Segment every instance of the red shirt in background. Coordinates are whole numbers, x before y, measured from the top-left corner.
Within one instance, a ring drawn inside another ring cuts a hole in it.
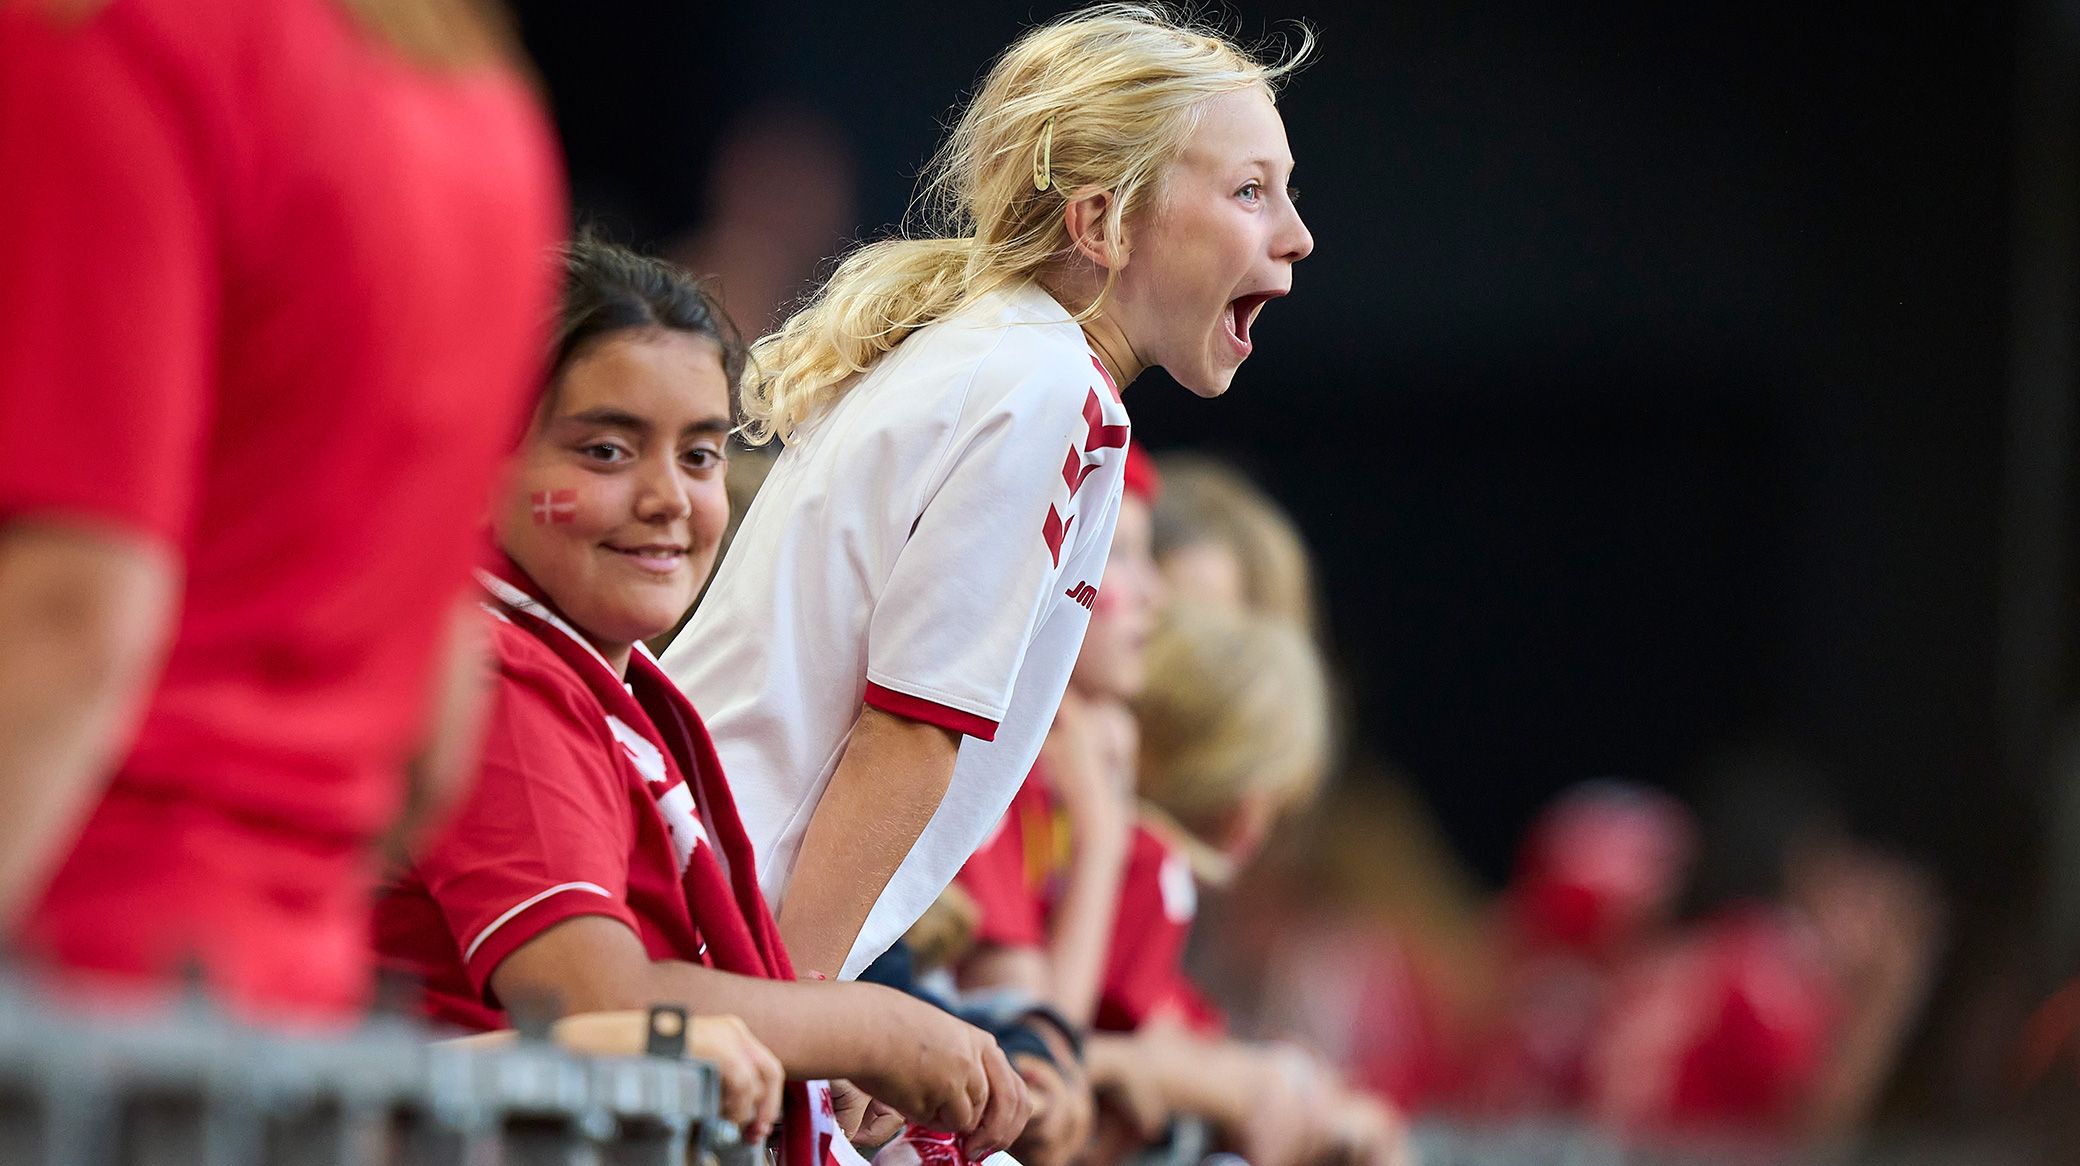
[[[1183,969],[1184,952],[1197,911],[1197,884],[1187,854],[1145,821],[1138,821],[1121,883],[1120,900],[1094,1023],[1096,1030],[1130,1032],[1160,1017],[1178,1021],[1197,1032],[1216,1033],[1226,1026],[1219,1012],[1188,979]]]
[[[1028,949],[1046,946],[1050,921],[1062,894],[1072,856],[1072,843],[1065,814],[1050,788],[1043,769],[1037,764],[1013,799],[999,825],[957,874],[956,883],[972,898],[978,913],[974,937],[976,944]]]
[[[1819,946],[1793,915],[1756,904],[1733,909],[1697,925],[1690,934],[1640,962],[1623,976],[1594,1055],[1595,1110],[1614,1124],[1642,1133],[1713,1132],[1771,1135],[1794,1133],[1802,1110],[1826,1068],[1844,1006]]]
[[[465,585],[492,474],[537,386],[555,283],[545,253],[563,231],[556,147],[527,86],[505,69],[438,71],[409,64],[324,0],[115,0],[78,19],[43,16],[36,4],[0,8],[0,523],[43,519],[101,525],[155,539],[178,553],[186,577],[167,662],[128,754],[26,929],[29,948],[69,967],[156,978],[197,958],[219,989],[248,1006],[324,1014],[354,1008],[365,994],[369,841],[399,810],[401,766],[421,736],[443,620]]]

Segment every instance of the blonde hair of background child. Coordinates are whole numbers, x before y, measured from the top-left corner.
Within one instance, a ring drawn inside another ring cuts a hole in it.
[[[757,341],[743,391],[744,437],[754,445],[787,436],[838,400],[854,377],[916,330],[960,311],[993,290],[1032,278],[1073,251],[1062,211],[1070,201],[1100,191],[1112,194],[1102,231],[1107,255],[1122,253],[1125,219],[1160,196],[1162,174],[1183,148],[1206,99],[1257,85],[1270,91],[1312,53],[1313,34],[1302,25],[1297,46],[1275,59],[1260,59],[1211,28],[1155,4],[1103,4],[1026,32],[997,60],[931,163],[913,209],[923,221],[920,233],[865,245],[842,262],[816,296],[776,332]],[[1112,287],[1116,269],[1084,318],[1098,310]]]
[[[1291,517],[1251,480],[1230,465],[1209,457],[1179,453],[1157,459],[1165,487],[1153,513],[1154,552],[1159,563],[1173,552],[1212,542],[1233,552],[1241,575],[1244,607],[1277,616],[1311,633],[1318,630],[1311,557]]]
[[[1197,840],[1215,846],[1227,821],[1250,795],[1269,794],[1280,810],[1291,810],[1315,795],[1330,759],[1332,735],[1329,686],[1320,655],[1306,632],[1273,615],[1179,601],[1168,610],[1149,648],[1147,684],[1134,705],[1141,731],[1137,786],[1142,800],[1165,814]]]

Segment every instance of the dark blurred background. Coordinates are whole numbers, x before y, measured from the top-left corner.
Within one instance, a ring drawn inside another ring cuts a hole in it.
[[[1957,1097],[1977,1015],[2073,971],[2071,867],[2077,847],[2055,749],[2074,688],[2070,523],[2075,161],[2080,142],[2080,4],[1598,4],[1320,0],[1224,10],[1244,38],[1288,34],[1294,17],[1320,32],[1320,56],[1282,99],[1317,251],[1258,327],[1259,350],[1225,398],[1204,403],[1153,373],[1127,397],[1146,443],[1230,454],[1294,511],[1318,555],[1334,646],[1352,686],[1352,747],[1407,772],[1476,871],[1499,882],[1524,824],[1553,792],[1581,778],[1615,773],[1693,794],[1725,751],[1760,745],[1802,756],[1833,777],[1848,821],[1937,870],[1952,895],[1954,960],[1905,1103]],[[1018,29],[1068,6],[803,3],[714,7],[668,0],[593,7],[539,0],[517,8],[564,133],[580,215],[613,235],[724,273],[722,291],[747,331],[757,331],[837,251],[894,225],[953,105]]]

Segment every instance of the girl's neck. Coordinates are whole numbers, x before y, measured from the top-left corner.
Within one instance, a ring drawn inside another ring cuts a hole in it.
[[[617,645],[601,641],[588,630],[569,617],[549,593],[509,550],[500,545],[499,552],[524,582],[522,589],[530,592],[547,606],[601,656],[619,679],[626,681],[634,645],[627,643]]]
[[[1115,320],[1102,310],[1078,322],[1087,343],[1121,392],[1146,369],[1147,363],[1134,350],[1131,342]],[[1082,316],[1097,299],[1103,288],[1102,279],[1094,285],[1091,279],[1054,273],[1040,276],[1039,283],[1072,317]]]
[[[1145,363],[1133,350],[1129,340],[1115,322],[1102,312],[1082,322],[1081,327],[1087,342],[1121,392],[1145,370]]]

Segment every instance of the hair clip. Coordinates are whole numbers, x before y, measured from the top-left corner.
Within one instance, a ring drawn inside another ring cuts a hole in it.
[[[1032,173],[1033,182],[1036,190],[1043,191],[1047,190],[1051,183],[1051,156],[1054,115],[1050,115],[1044,120],[1041,130]]]

